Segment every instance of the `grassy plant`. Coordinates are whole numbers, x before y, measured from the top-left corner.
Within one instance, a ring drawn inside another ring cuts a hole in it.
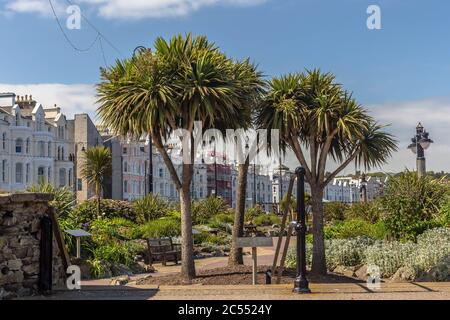
[[[136,215],[137,222],[144,223],[150,220],[154,220],[165,216],[169,214],[171,207],[170,203],[166,200],[158,195],[149,194],[145,196],[132,202],[132,206],[134,211]]]

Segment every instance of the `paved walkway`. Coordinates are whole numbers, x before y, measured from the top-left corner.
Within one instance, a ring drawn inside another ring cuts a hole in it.
[[[64,300],[68,299],[73,300],[81,299],[86,300],[163,300],[281,300],[408,300],[412,299],[429,300],[450,300],[450,283],[390,283],[382,284],[380,290],[371,290],[364,284],[347,283],[343,284],[311,284],[312,294],[296,294],[292,292],[292,285],[261,285],[253,286],[249,285],[231,286],[190,285],[186,286],[105,286],[84,286],[80,291],[56,291],[53,295],[46,297],[34,297],[31,299]]]
[[[379,290],[370,290],[365,283],[310,283],[312,294],[296,294],[292,292],[293,285],[282,284],[278,285],[259,285],[255,286],[247,285],[197,285],[175,286],[156,285],[138,286],[129,284],[124,286],[109,286],[110,279],[82,281],[82,289],[78,291],[56,290],[53,295],[46,297],[32,297],[32,299],[41,299],[58,300],[65,299],[108,300],[121,299],[144,300],[148,299],[161,300],[195,300],[199,299],[220,300],[353,300],[392,300],[425,299],[430,300],[441,299],[450,300],[450,283],[382,283]],[[199,259],[195,261],[197,270],[204,270],[226,266],[228,257],[216,257],[214,258]],[[274,248],[258,248],[258,265],[271,265],[273,261]],[[179,273],[181,265],[169,265],[164,267],[159,264],[154,264],[157,272],[152,274],[153,277]],[[248,253],[244,258],[244,263],[251,266],[251,257]],[[291,241],[291,245],[295,242],[295,238]],[[249,252],[249,248],[243,250]]]

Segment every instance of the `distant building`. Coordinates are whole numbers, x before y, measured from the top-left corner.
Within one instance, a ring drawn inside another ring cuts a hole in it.
[[[272,198],[272,182],[269,175],[263,172],[263,169],[257,164],[255,168],[252,164],[249,167],[247,177],[247,185],[246,189],[245,206],[247,208],[253,207],[254,203],[254,200],[256,200],[256,204],[261,206],[266,212],[272,211],[272,207],[273,203]],[[232,207],[235,208],[236,206],[236,202],[238,183],[238,167],[232,165]]]
[[[73,152],[72,161],[73,159],[74,170],[76,179],[74,181],[74,188],[77,201],[83,201],[91,198],[95,196],[94,190],[88,185],[86,180],[82,178],[80,173],[85,160],[84,151],[92,147],[103,145],[103,140],[95,125],[90,118],[88,114],[75,114],[73,119],[68,121],[69,134],[72,138]]]
[[[45,182],[57,187],[72,187],[74,174],[71,158],[72,146],[70,133],[68,131],[68,122],[64,114],[62,114],[59,107],[45,108],[30,96],[17,96],[13,93],[1,93],[0,98],[0,189],[9,192],[22,191],[41,182]]]

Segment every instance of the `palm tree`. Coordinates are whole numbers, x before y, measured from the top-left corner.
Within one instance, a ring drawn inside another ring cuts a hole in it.
[[[243,253],[242,248],[238,248],[236,245],[237,238],[243,236],[244,232],[245,209],[247,182],[248,171],[250,162],[250,155],[238,155],[238,170],[235,214],[232,232],[232,242],[228,262],[229,266],[243,264]],[[252,124],[251,118],[257,105],[259,104],[263,96],[265,84],[262,79],[262,75],[253,64],[247,60],[242,63],[237,65],[236,72],[236,76],[241,82],[240,100],[246,109],[246,118],[243,119],[246,128]],[[245,136],[237,137],[241,142],[237,145],[244,146]],[[243,150],[237,150],[239,154]],[[255,148],[256,144],[250,147]],[[237,141],[232,142],[237,143]]]
[[[240,64],[229,59],[204,36],[193,37],[190,33],[185,37],[178,35],[167,41],[160,37],[155,40],[154,50],[143,50],[131,59],[118,60],[111,68],[101,70],[102,81],[98,86],[99,104],[98,112],[104,123],[119,134],[138,136],[149,134],[162,157],[180,198],[182,235],[182,276],[187,279],[195,278],[195,269],[193,253],[192,223],[190,189],[193,172],[194,152],[194,139],[193,134],[195,121],[202,121],[203,129],[216,128],[233,128],[245,126],[249,118],[247,109],[240,100],[243,91],[242,82],[238,76]],[[187,137],[182,149],[183,159],[181,176],[179,176],[164,145],[165,140],[178,129],[182,129]]]
[[[100,217],[100,200],[102,196],[103,190],[103,182],[106,175],[110,174],[111,166],[111,154],[109,149],[100,145],[95,147],[89,148],[85,151],[84,156],[84,161],[83,161],[80,173],[82,178],[86,180],[89,187],[93,188],[97,201],[97,216]]]
[[[386,162],[396,148],[396,142],[391,135],[383,131],[383,126],[377,124],[364,108],[356,102],[349,93],[336,83],[334,75],[327,73],[321,73],[319,69],[297,74],[290,74],[277,78],[273,78],[269,83],[269,89],[264,101],[258,109],[257,123],[259,127],[280,129],[280,140],[284,151],[288,148],[292,150],[300,163],[306,170],[306,181],[311,185],[311,200],[313,212],[313,249],[312,272],[319,274],[326,274],[326,270],[323,225],[323,190],[334,178],[341,171],[353,161],[358,165],[363,165],[367,169],[378,166]],[[338,167],[331,173],[327,175],[325,170],[329,156],[338,163]],[[305,155],[309,150],[309,160]]]

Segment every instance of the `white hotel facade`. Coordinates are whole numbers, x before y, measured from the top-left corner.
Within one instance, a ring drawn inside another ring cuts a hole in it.
[[[31,96],[19,97],[12,93],[1,93],[0,98],[0,190],[8,192],[25,190],[41,181],[47,182],[56,187],[65,186],[71,188],[73,184],[73,163],[70,159],[73,151],[73,145],[70,141],[66,118],[60,111],[58,107],[44,109],[42,105],[33,100]]]

